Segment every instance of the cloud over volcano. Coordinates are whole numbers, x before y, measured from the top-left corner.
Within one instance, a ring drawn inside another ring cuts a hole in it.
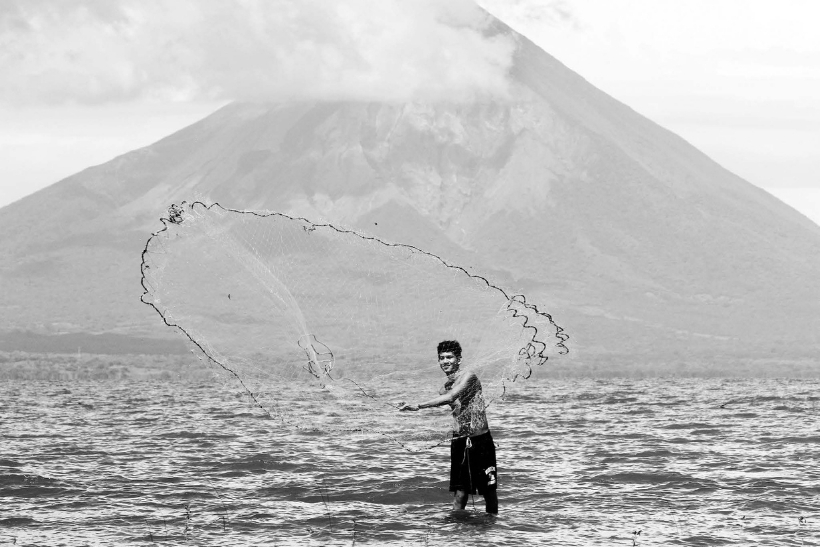
[[[295,99],[424,100],[470,100],[482,96],[505,96],[515,43],[510,36],[488,32],[491,18],[470,0],[76,0],[61,2],[38,0],[13,0],[0,4],[0,73],[5,83],[0,93],[0,101],[16,104],[102,103],[155,97],[163,99],[291,100]]]

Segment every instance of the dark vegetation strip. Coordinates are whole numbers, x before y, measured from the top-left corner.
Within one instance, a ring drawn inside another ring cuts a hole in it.
[[[115,355],[140,354],[147,355],[185,355],[191,352],[183,339],[163,339],[133,336],[113,333],[92,334],[88,333],[45,334],[28,331],[12,331],[0,334],[0,351],[12,352],[17,351],[32,353],[77,353]]]

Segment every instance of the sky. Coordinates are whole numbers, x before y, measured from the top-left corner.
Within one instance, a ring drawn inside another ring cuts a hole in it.
[[[201,118],[233,100],[353,99],[366,100],[434,100],[444,97],[465,100],[504,95],[514,42],[480,34],[488,19],[470,0],[0,0],[0,135],[0,207],[78,171],[153,142]],[[512,26],[596,86],[679,135],[746,180],[765,188],[820,224],[820,41],[815,37],[820,5],[816,0],[627,0],[479,0],[480,5]]]

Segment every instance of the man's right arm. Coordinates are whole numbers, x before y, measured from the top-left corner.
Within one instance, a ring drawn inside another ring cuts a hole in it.
[[[440,396],[434,399],[413,405],[414,404],[405,404],[398,409],[402,411],[417,411],[421,409],[441,406],[445,404],[451,404],[458,398],[462,391],[469,388],[474,385],[476,377],[474,373],[470,373],[455,382],[451,389],[447,390],[446,387],[440,390]]]

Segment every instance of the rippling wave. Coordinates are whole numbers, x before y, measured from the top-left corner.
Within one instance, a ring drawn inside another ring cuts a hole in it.
[[[260,413],[235,386],[214,384],[115,382],[82,383],[8,382],[0,388],[0,544],[33,545],[143,544],[250,545],[447,545],[457,542],[498,545],[819,545],[820,532],[820,401],[817,380],[727,380],[656,379],[536,381],[516,386],[504,404],[494,405],[489,417],[498,448],[500,516],[486,516],[479,496],[462,512],[450,512],[451,497],[447,490],[448,446],[411,454],[380,436],[327,434],[286,430]]]

